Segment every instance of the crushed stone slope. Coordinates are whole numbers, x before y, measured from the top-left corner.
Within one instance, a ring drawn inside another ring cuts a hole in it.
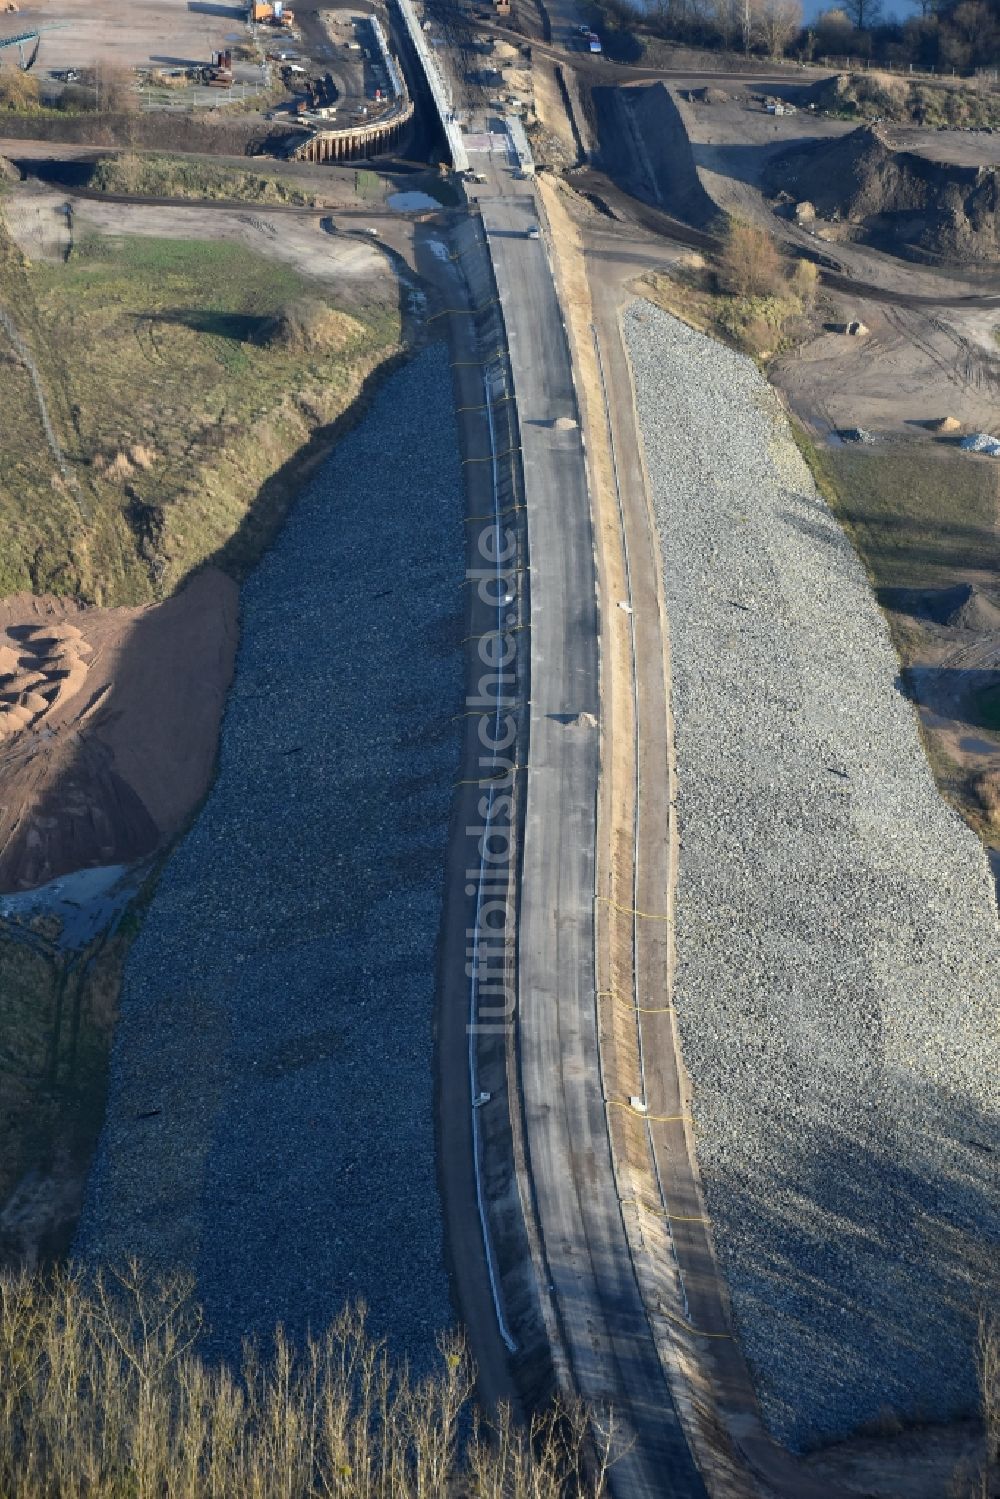
[[[994,891],[981,845],[939,796],[921,747],[914,710],[897,689],[898,664],[860,564],[811,480],[772,391],[750,362],[644,303],[634,303],[624,318],[664,559],[679,781],[676,1002],[686,1062],[693,1077],[697,1146],[718,1250],[767,1421],[778,1437],[799,1448],[844,1435],[890,1406],[906,1418],[945,1418],[975,1407],[975,1307],[994,1277],[1000,1236],[1000,1052],[996,1022],[1000,943]]]
[[[451,1321],[436,1182],[432,1096],[434,969],[452,788],[458,759],[456,715],[462,701],[462,479],[446,349],[438,343],[385,383],[362,424],[346,436],[297,503],[278,540],[243,588],[241,644],[223,727],[218,777],[199,818],[168,862],[127,964],[106,1119],[76,1249],[86,1259],[118,1262],[125,1254],[192,1271],[210,1323],[207,1350],[233,1356],[247,1334],[267,1335],[279,1320],[294,1338],[325,1327],[347,1301],[366,1300],[373,1332],[422,1372],[435,1359],[435,1332]]]

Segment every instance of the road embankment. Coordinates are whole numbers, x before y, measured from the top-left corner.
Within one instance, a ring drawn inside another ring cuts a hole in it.
[[[435,1172],[432,1097],[434,965],[458,730],[451,720],[462,702],[462,482],[446,352],[436,344],[385,383],[364,422],[344,439],[296,505],[278,540],[243,588],[241,646],[223,728],[218,778],[195,825],[169,861],[127,966],[106,1121],[76,1249],[87,1259],[114,1260],[130,1252],[156,1264],[191,1268],[210,1323],[209,1351],[233,1354],[245,1334],[267,1332],[280,1320],[293,1335],[324,1326],[346,1300],[366,1299],[373,1329],[420,1370],[434,1356],[434,1332],[450,1320]]]
[[[1000,1070],[994,1012],[1000,941],[992,884],[980,843],[939,796],[923,752],[914,711],[897,687],[898,662],[859,561],[811,481],[774,395],[751,363],[645,303],[635,303],[624,319],[662,548],[672,661],[680,847],[676,908],[675,1006],[694,1091],[695,1138],[716,1244],[767,1421],[778,1438],[799,1449],[845,1434],[890,1408],[905,1419],[949,1418],[975,1406],[975,1313],[995,1274],[1000,1210],[995,1171]]]

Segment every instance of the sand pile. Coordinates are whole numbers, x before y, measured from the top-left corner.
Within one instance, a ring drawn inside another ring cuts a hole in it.
[[[0,740],[7,740],[27,727],[39,729],[48,718],[57,713],[61,705],[80,691],[87,677],[87,658],[93,650],[77,627],[66,621],[52,625],[9,625],[0,638]]]
[[[769,170],[769,186],[775,194],[782,191],[813,202],[820,217],[845,221],[856,226],[859,237],[898,253],[934,260],[942,258],[964,263],[1000,261],[1000,178],[995,168],[962,166],[931,160],[917,153],[895,148],[879,126],[864,126],[847,135],[777,157]]]

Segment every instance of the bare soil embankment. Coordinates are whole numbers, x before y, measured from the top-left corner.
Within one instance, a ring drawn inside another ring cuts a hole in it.
[[[0,604],[0,859],[0,891],[34,887],[70,871],[94,865],[128,863],[148,855],[176,834],[206,791],[215,755],[215,740],[232,669],[237,633],[238,585],[216,568],[199,573],[188,587],[153,609],[88,610],[71,600],[19,595]]]

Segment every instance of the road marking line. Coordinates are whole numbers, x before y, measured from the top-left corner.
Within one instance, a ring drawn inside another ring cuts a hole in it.
[[[503,709],[498,697],[495,707],[495,732],[493,737],[492,764],[493,773],[488,779],[457,781],[455,785],[470,784],[488,787],[488,806],[484,820],[485,828],[480,843],[479,877],[477,881],[472,960],[469,994],[467,1062],[471,1104],[472,1151],[477,1208],[490,1287],[499,1333],[510,1354],[517,1353],[517,1342],[507,1324],[500,1280],[487,1212],[481,1164],[482,1149],[480,1115],[476,1103],[479,1094],[477,1044],[477,1011],[479,988],[479,942],[488,846],[494,810],[495,790],[507,779],[512,786],[514,772],[519,768],[515,762],[507,771],[498,771],[498,738]],[[498,465],[494,455],[492,472],[493,530],[496,543],[497,620],[499,633],[504,605],[499,590],[502,579],[499,542],[501,534]],[[483,373],[483,393],[486,398],[491,452],[495,455],[495,432],[490,399],[490,379]]]

